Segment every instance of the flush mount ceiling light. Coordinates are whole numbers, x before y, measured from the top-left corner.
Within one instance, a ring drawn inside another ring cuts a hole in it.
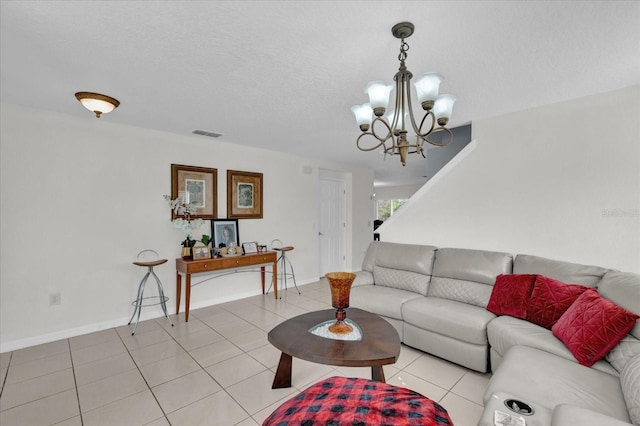
[[[425,157],[424,141],[436,146],[447,146],[453,139],[453,134],[446,126],[451,116],[453,105],[456,99],[453,95],[439,95],[439,85],[444,79],[440,74],[431,72],[422,75],[414,81],[418,99],[425,113],[418,125],[415,119],[411,102],[411,91],[410,82],[414,75],[405,66],[409,45],[404,41],[414,33],[414,25],[409,22],[402,22],[393,26],[392,31],[393,36],[401,40],[399,56],[400,66],[394,77],[395,85],[379,81],[372,81],[364,88],[369,97],[369,103],[352,107],[357,123],[362,131],[356,142],[359,150],[370,151],[381,148],[385,154],[400,155],[401,165],[406,166],[407,154],[418,153]],[[449,133],[449,137],[444,143],[428,139],[429,135],[443,131]],[[390,92],[395,88],[395,102],[393,110],[385,118],[384,115],[389,102]],[[375,140],[373,146],[364,147],[359,144],[364,136],[372,136]],[[408,121],[416,137],[415,143],[410,144],[407,139],[407,125]],[[380,123],[378,132],[374,127]],[[430,124],[423,129],[425,122]]]
[[[120,105],[119,101],[106,95],[90,92],[78,92],[74,95],[82,104],[87,109],[95,113],[96,117],[100,118],[101,114],[105,114],[110,112]]]

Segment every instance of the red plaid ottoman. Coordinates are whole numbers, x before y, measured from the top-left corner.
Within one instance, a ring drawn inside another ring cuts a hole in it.
[[[263,422],[263,426],[291,426],[296,425],[313,426],[317,425],[330,426],[347,425],[351,426],[362,425],[390,426],[407,425],[426,426],[453,425],[447,411],[437,403],[409,389],[369,380],[341,377],[333,377],[318,382],[287,401],[278,408]]]

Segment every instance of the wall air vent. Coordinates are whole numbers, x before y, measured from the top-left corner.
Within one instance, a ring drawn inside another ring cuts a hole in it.
[[[223,135],[214,132],[210,132],[202,130],[195,130],[191,133],[195,134],[210,137],[217,138]]]

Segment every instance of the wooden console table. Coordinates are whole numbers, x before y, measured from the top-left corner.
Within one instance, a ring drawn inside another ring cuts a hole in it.
[[[240,256],[216,258],[193,260],[185,260],[181,258],[176,259],[176,297],[177,303],[176,310],[176,314],[179,314],[181,298],[182,278],[181,274],[185,275],[185,322],[188,322],[189,318],[191,286],[191,274],[210,273],[217,272],[223,270],[239,269],[248,267],[261,265],[260,269],[262,289],[262,294],[265,294],[265,265],[272,264],[272,272],[274,277],[277,277],[277,252],[269,251],[261,253],[240,255]],[[277,299],[277,280],[273,280],[276,282],[274,286],[274,297]]]

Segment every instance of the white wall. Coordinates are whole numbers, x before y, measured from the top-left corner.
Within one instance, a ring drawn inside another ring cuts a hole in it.
[[[382,241],[403,242],[441,246],[472,248],[538,255],[551,258],[636,272],[640,271],[640,85],[621,90],[473,122],[473,138],[477,143],[476,149],[427,191],[418,191],[409,208],[402,209],[380,229]]]
[[[370,195],[373,187],[373,171],[219,142],[213,139],[178,135],[113,124],[108,119],[82,118],[2,104],[0,112],[1,199],[0,290],[0,352],[127,323],[132,311],[131,304],[144,270],[131,264],[137,252],[144,248],[154,248],[171,261],[156,269],[170,298],[169,311],[175,313],[175,258],[179,256],[183,236],[169,221],[170,213],[162,194],[170,194],[170,163],[218,168],[218,217],[226,217],[226,169],[264,173],[264,219],[239,220],[240,240],[269,244],[275,237],[296,248],[288,255],[294,264],[299,284],[318,280],[318,174],[320,168],[342,172],[349,180],[349,256],[346,263],[359,270],[371,233]],[[192,308],[260,293],[259,273],[243,273],[216,279],[192,289]],[[143,309],[143,317],[156,317],[162,315],[158,306]],[[60,306],[49,306],[49,294],[61,293]],[[211,234],[208,220],[201,233]],[[304,173],[302,165],[311,166],[311,174]]]

